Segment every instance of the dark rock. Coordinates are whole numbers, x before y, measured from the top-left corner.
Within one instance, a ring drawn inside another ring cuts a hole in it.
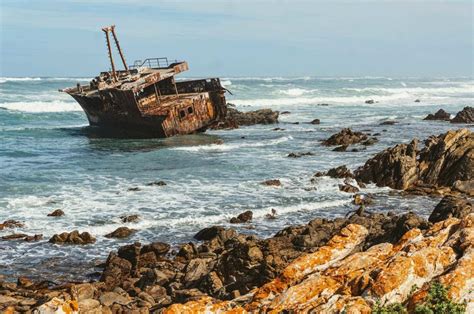
[[[61,209],[57,209],[55,210],[47,215],[47,216],[58,217],[63,216],[65,214],[64,211],[61,210]]]
[[[341,152],[345,152],[347,150],[348,146],[349,145],[340,145],[342,146],[338,146],[333,149],[333,151]]]
[[[196,240],[203,241],[207,241],[215,239],[218,239],[223,243],[237,235],[236,231],[232,229],[228,229],[218,226],[214,226],[207,228],[203,229],[197,233],[194,237]]]
[[[293,158],[299,158],[305,156],[310,156],[315,155],[311,152],[301,152],[299,153],[292,153],[288,154],[288,156],[286,157]]]
[[[474,123],[474,107],[470,107],[468,106],[464,108],[463,109],[463,110],[457,113],[455,117],[451,120],[451,123]]]
[[[82,244],[80,245],[95,243],[96,240],[90,233],[86,232],[79,233],[79,231],[75,230],[69,233],[65,232],[64,232],[60,234],[55,234],[49,241],[50,243],[59,244]]]
[[[277,127],[278,128],[274,128],[273,131],[284,131],[285,129]]]
[[[126,215],[120,216],[120,218],[124,223],[137,222],[140,220],[140,216],[136,214],[132,214],[134,215]]]
[[[317,104],[317,106],[329,106],[329,104],[325,103],[319,103],[321,104]]]
[[[254,111],[245,112],[241,112],[233,108],[227,108],[226,117],[213,126],[212,129],[232,129],[237,128],[240,126],[245,126],[259,124],[271,124],[278,123],[279,111],[273,111],[270,109],[262,109]]]
[[[131,188],[130,188],[126,191],[138,191],[142,190],[138,187],[133,187]]]
[[[244,223],[249,222],[252,220],[253,216],[253,212],[251,211],[246,211],[240,214],[236,217],[231,218],[230,223]]]
[[[367,140],[362,142],[361,144],[365,146],[373,145],[374,144],[378,142],[378,139],[374,137],[368,139]]]
[[[373,104],[376,102],[374,100],[370,99],[371,100],[366,100],[365,103],[368,104]]]
[[[373,200],[371,196],[366,194],[355,194],[353,197],[353,203],[356,205],[362,205],[366,206],[372,204],[373,202]]]
[[[167,184],[166,182],[162,181],[156,181],[148,183],[145,185],[150,186],[166,186]]]
[[[281,186],[281,181],[277,179],[270,179],[272,180],[267,180],[262,182],[261,184],[268,186]]]
[[[5,228],[20,228],[24,227],[24,223],[20,222],[21,221],[11,220],[7,220],[0,224],[0,230],[3,230]]]
[[[110,238],[125,238],[130,236],[131,235],[136,232],[136,230],[128,228],[129,227],[120,227],[110,233],[105,235],[105,237]]]
[[[320,119],[315,119],[311,121],[310,124],[314,124],[315,125],[320,124]]]
[[[328,146],[345,145],[349,145],[359,143],[367,139],[367,135],[361,132],[352,131],[352,130],[348,128],[344,128],[339,132],[331,136],[326,140],[322,142],[323,145]]]
[[[391,120],[387,120],[382,122],[378,125],[393,125],[399,122]]]
[[[106,287],[111,289],[121,284],[129,277],[132,270],[132,265],[130,261],[124,258],[118,257],[116,253],[111,252],[108,257],[105,268],[101,276],[100,280],[105,283]]]
[[[413,102],[418,103],[420,102],[420,99],[417,99]]]
[[[339,184],[339,190],[348,193],[354,193],[359,192],[359,188],[350,184]]]
[[[338,167],[329,169],[326,174],[328,176],[334,178],[353,178],[354,176],[350,170],[344,165]]]
[[[450,119],[450,114],[443,110],[444,109],[440,109],[434,114],[429,114],[422,120],[436,120],[449,121]]]
[[[287,115],[291,113],[288,111],[283,111],[279,114],[283,115]]]
[[[140,254],[144,254],[150,252],[154,252],[157,257],[162,256],[169,252],[170,248],[170,245],[166,243],[162,242],[154,242],[147,245],[144,245],[141,250]]]
[[[468,215],[474,211],[474,205],[471,200],[461,197],[449,196],[445,196],[437,205],[429,217],[430,222],[434,223],[453,217],[463,219]]]

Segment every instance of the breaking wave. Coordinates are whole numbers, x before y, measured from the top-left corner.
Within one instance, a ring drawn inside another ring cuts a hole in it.
[[[181,147],[177,147],[171,149],[173,150],[188,151],[192,152],[211,151],[228,151],[242,148],[271,146],[286,142],[294,138],[291,136],[281,137],[276,139],[259,142],[245,143],[244,141],[243,143],[213,144],[197,146]]]
[[[33,101],[29,102],[18,102],[0,103],[0,107],[8,110],[17,111],[36,113],[45,112],[61,112],[82,111],[81,107],[76,103],[72,102],[58,101],[42,102],[44,101]]]

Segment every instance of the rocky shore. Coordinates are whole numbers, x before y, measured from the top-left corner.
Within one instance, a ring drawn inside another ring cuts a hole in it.
[[[110,253],[102,267],[100,280],[95,282],[69,283],[58,284],[48,281],[34,282],[21,276],[16,282],[0,281],[0,312],[11,313],[38,310],[42,313],[149,313],[200,313],[211,312],[256,313],[265,312],[370,313],[374,308],[398,305],[412,312],[416,306],[428,302],[430,287],[439,284],[446,288],[449,299],[466,312],[474,311],[474,215],[473,211],[474,149],[474,133],[468,129],[459,129],[428,138],[423,148],[419,148],[417,138],[407,144],[400,144],[380,152],[353,173],[345,166],[318,173],[314,177],[326,176],[359,182],[357,190],[346,190],[354,195],[354,210],[345,217],[331,219],[315,218],[304,225],[288,226],[268,239],[262,239],[220,226],[211,226],[196,233],[194,242],[182,244],[176,251],[169,244],[160,242],[127,244]],[[370,208],[370,196],[357,191],[370,183],[399,190],[403,194],[421,194],[442,197],[427,219],[411,212],[399,215],[372,212]],[[345,129],[326,140],[324,145],[353,145],[369,139],[365,134]],[[93,243],[96,239],[87,232],[81,233],[74,231],[53,236],[49,242],[77,244]],[[242,224],[252,220],[252,212],[244,212],[231,222]],[[8,228],[22,222],[5,221],[0,228]],[[264,185],[277,185],[275,180],[267,180]],[[243,124],[237,113],[233,121]],[[265,118],[276,114],[264,113]]]

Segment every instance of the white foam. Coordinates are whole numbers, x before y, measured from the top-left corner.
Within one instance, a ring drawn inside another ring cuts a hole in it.
[[[30,102],[20,102],[0,103],[0,106],[9,110],[38,113],[39,112],[61,112],[82,111],[81,107],[76,103],[72,102],[58,101],[32,101]]]
[[[244,142],[243,143],[213,144],[197,146],[177,147],[170,149],[176,150],[196,152],[205,151],[228,151],[242,148],[255,147],[260,147],[276,145],[288,141],[294,138],[290,136],[281,137],[276,139],[259,142],[252,142],[248,143]]]
[[[228,86],[232,85],[232,81],[230,80],[222,80],[221,83],[224,87],[228,87]]]
[[[33,81],[38,81],[43,80],[39,77],[0,77],[0,83],[5,83],[10,81],[13,82]]]
[[[308,89],[296,88],[289,88],[291,89],[282,90],[278,90],[278,93],[290,96],[299,96],[317,91],[317,89],[307,90]]]

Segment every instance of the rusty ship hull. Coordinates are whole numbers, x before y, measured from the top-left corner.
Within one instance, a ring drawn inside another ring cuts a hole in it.
[[[87,85],[80,85],[62,90],[72,96],[80,105],[87,116],[90,125],[124,136],[156,137],[163,138],[172,136],[202,132],[225,116],[226,110],[225,89],[218,78],[176,81],[174,76],[188,69],[188,64],[184,61],[175,61],[169,62],[167,58],[154,58],[137,61],[131,66],[127,66],[114,32],[114,26],[102,29],[106,34],[112,70],[108,72],[102,72]],[[108,34],[111,30],[124,65],[125,70],[116,71],[112,56]]]

